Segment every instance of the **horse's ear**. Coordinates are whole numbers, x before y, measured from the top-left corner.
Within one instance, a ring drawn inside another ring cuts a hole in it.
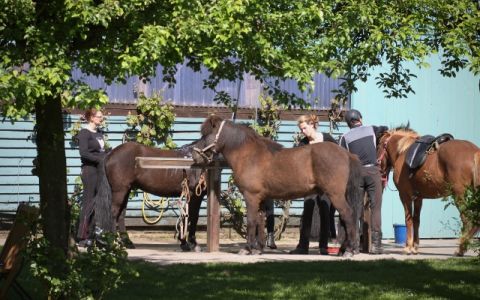
[[[201,127],[201,132],[202,136],[208,135],[208,134],[212,133],[214,128],[216,128],[223,119],[215,115],[210,115],[203,123]]]
[[[212,128],[215,128],[219,126],[219,125],[223,120],[222,118],[216,115],[211,115],[208,119]]]
[[[411,129],[410,126],[410,121],[408,120],[406,127],[405,125],[405,130],[407,130],[407,131]]]

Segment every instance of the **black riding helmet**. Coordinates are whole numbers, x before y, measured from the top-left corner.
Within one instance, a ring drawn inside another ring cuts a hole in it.
[[[352,109],[345,113],[345,117],[344,117],[346,122],[350,129],[351,129],[356,121],[361,121],[362,117],[361,113],[358,110]]]

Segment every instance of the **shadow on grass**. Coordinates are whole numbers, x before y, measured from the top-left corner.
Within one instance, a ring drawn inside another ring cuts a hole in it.
[[[474,259],[450,259],[448,260],[429,260],[403,261],[387,260],[360,262],[355,261],[329,262],[285,262],[246,264],[211,264],[159,266],[143,262],[134,263],[141,277],[129,279],[126,284],[119,289],[108,294],[106,299],[187,299],[191,298],[198,299],[312,299],[323,298],[346,299],[398,299],[413,298],[418,299],[445,298],[471,299],[480,297],[480,264]]]
[[[361,261],[284,262],[272,262],[249,264],[186,264],[161,266],[141,261],[131,262],[139,273],[139,277],[125,278],[125,284],[118,289],[108,293],[104,299],[128,300],[139,299],[320,299],[328,298],[339,299],[428,299],[434,298],[480,299],[480,263],[478,259],[466,258],[454,258],[445,260],[422,260],[400,261],[393,260]],[[24,271],[21,279],[33,295],[39,295],[39,289]]]

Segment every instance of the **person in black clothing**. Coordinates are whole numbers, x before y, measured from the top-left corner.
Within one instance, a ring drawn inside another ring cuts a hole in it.
[[[88,245],[94,233],[93,223],[94,207],[94,199],[96,192],[96,188],[98,175],[97,166],[103,159],[105,155],[105,140],[102,132],[98,129],[103,120],[103,112],[94,108],[86,110],[84,117],[88,123],[85,128],[81,129],[77,136],[78,140],[80,156],[82,165],[81,170],[81,177],[83,185],[83,198],[81,206],[80,217],[77,234],[77,238],[81,246],[83,244]]]
[[[328,198],[324,195],[312,195],[304,199],[304,208],[301,219],[300,230],[300,237],[299,242],[295,249],[289,252],[292,254],[308,254],[309,250],[309,241],[313,214],[315,203],[316,201],[319,208],[320,220],[320,229],[319,244],[320,254],[324,255],[328,255],[328,240],[330,235],[332,238],[336,237],[334,218],[335,209],[331,204]],[[321,142],[328,142],[337,143],[333,137],[330,134],[317,132],[318,122],[318,117],[313,114],[311,115],[303,115],[297,120],[299,128],[305,137],[300,141],[299,146]]]
[[[271,199],[267,200],[265,200],[265,207],[266,221],[267,235],[266,246],[270,248],[271,249],[277,249],[277,247],[275,243],[275,237],[274,226],[275,222],[274,217],[275,219],[274,212],[274,201]]]
[[[389,129],[385,126],[364,126],[362,122],[362,114],[357,110],[353,109],[346,112],[345,116],[345,120],[350,130],[341,137],[339,143],[342,147],[346,149],[351,153],[356,154],[362,163],[363,188],[370,200],[371,218],[372,244],[371,254],[379,254],[383,253],[381,241],[382,237],[381,222],[382,188],[381,174],[376,162],[376,155],[377,137],[384,131]]]

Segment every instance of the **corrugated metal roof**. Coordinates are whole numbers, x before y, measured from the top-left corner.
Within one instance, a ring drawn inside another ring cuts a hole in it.
[[[195,72],[185,64],[178,65],[178,70],[175,76],[176,84],[172,87],[162,80],[162,66],[157,66],[156,73],[157,75],[145,83],[136,76],[128,77],[125,84],[114,83],[110,85],[106,84],[102,77],[92,76],[88,76],[77,69],[72,74],[74,80],[81,80],[96,89],[103,89],[109,97],[111,103],[136,103],[138,92],[143,92],[146,96],[150,96],[155,93],[161,93],[165,99],[176,105],[191,106],[219,106],[214,100],[216,92],[208,88],[204,88],[204,81],[208,78],[209,72],[203,67],[200,72]],[[342,79],[332,79],[322,74],[318,74],[313,77],[315,85],[313,93],[301,92],[295,80],[280,81],[280,87],[288,93],[292,93],[301,98],[311,105],[313,109],[326,109],[330,108],[330,101],[336,95],[331,91],[339,88]],[[244,107],[253,108],[258,107],[258,99],[264,88],[261,82],[255,79],[252,75],[244,74],[243,79],[234,81],[222,80],[217,87],[217,91],[223,91],[235,99],[239,99],[239,107]]]

